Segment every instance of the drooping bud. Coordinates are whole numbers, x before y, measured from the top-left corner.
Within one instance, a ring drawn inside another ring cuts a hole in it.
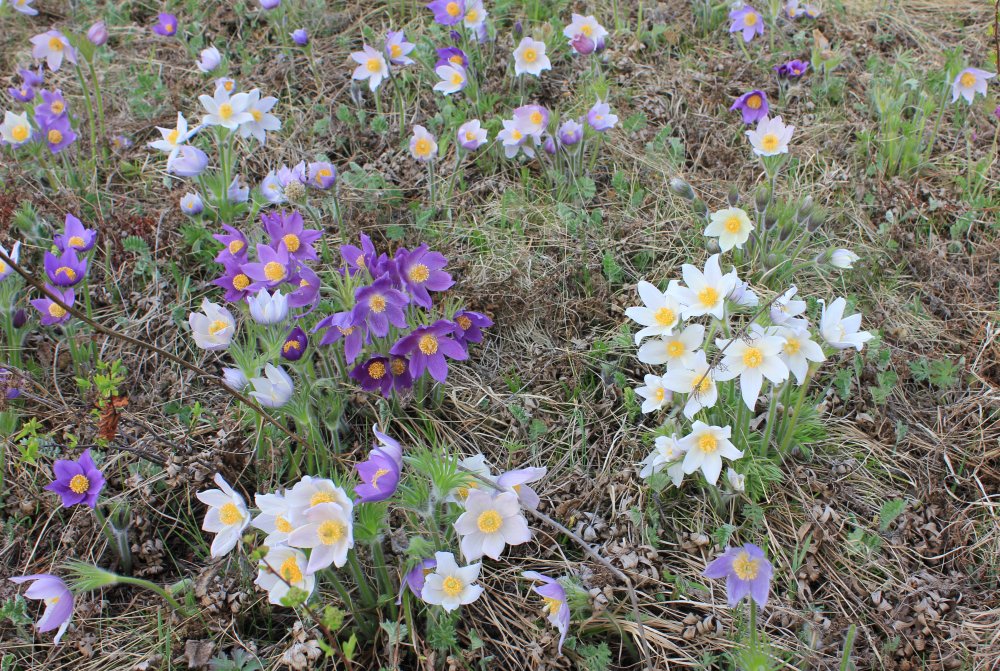
[[[681,178],[676,177],[669,180],[669,187],[675,194],[688,200],[694,200],[695,196],[693,189],[689,183]]]
[[[13,327],[18,329],[23,327],[27,323],[28,317],[26,310],[23,308],[19,308],[15,310],[12,316],[12,323]]]
[[[763,213],[768,207],[771,201],[771,191],[766,185],[762,185],[757,190],[755,194],[755,208],[758,213]]]
[[[108,41],[109,35],[107,27],[104,21],[98,21],[90,27],[87,33],[87,37],[90,42],[96,46],[102,46]]]
[[[735,207],[738,205],[740,197],[739,192],[736,186],[732,186],[729,191],[727,195],[727,200],[730,206],[731,207]]]
[[[692,204],[695,213],[704,216],[708,216],[708,209],[706,204],[700,199],[695,199]]]
[[[714,254],[721,253],[721,249],[717,238],[708,238],[706,245],[706,248],[709,254]]]
[[[764,218],[764,226],[765,230],[770,230],[774,228],[777,223],[777,216],[772,213],[768,213]]]
[[[796,212],[795,219],[800,223],[804,223],[806,219],[812,211],[813,207],[813,200],[811,196],[806,196],[800,204]]]

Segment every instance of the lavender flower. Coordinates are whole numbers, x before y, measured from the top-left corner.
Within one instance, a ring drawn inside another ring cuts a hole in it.
[[[2,251],[5,256],[15,263],[19,263],[21,244],[19,240],[13,244],[9,253],[5,247],[0,244],[0,251]],[[13,267],[8,264],[0,257],[0,281],[5,279],[14,272]]]
[[[758,90],[753,90],[740,96],[730,108],[730,111],[740,111],[744,124],[753,124],[768,116],[769,108],[767,97],[764,91]]]
[[[372,451],[367,460],[356,465],[356,469],[361,480],[360,484],[354,487],[354,491],[357,496],[356,503],[363,503],[383,501],[395,493],[400,477],[400,464],[384,452],[377,449]]]
[[[308,180],[307,185],[320,190],[327,190],[335,185],[337,178],[337,172],[336,168],[332,163],[324,161],[312,162],[308,164],[307,172]]]
[[[401,603],[403,588],[407,588],[416,596],[420,598],[426,576],[433,572],[436,567],[436,561],[433,557],[423,560],[406,573],[405,578],[401,587],[399,598],[397,600],[397,604]]]
[[[534,571],[526,571],[522,575],[529,579],[542,582],[542,586],[533,586],[532,591],[543,597],[548,621],[560,632],[559,645],[558,649],[560,655],[562,646],[569,629],[571,613],[567,601],[567,596],[564,588],[554,579]]]
[[[465,14],[465,4],[464,0],[435,0],[425,6],[434,13],[434,21],[441,25],[448,26],[452,26],[462,22]]]
[[[53,284],[60,287],[71,287],[79,283],[85,276],[87,269],[87,260],[79,258],[74,248],[69,248],[59,256],[47,251],[44,258],[44,267],[49,280]]]
[[[54,155],[59,153],[75,142],[78,136],[72,129],[67,115],[53,120],[39,121],[39,128],[51,153]]]
[[[356,380],[363,390],[368,392],[379,391],[385,398],[389,398],[392,387],[392,378],[389,359],[383,356],[375,356],[354,367],[349,374],[349,378]]]
[[[208,167],[208,156],[201,150],[191,145],[185,144],[178,147],[178,153],[167,161],[167,172],[182,177],[194,177],[200,175]]]
[[[396,262],[400,277],[406,289],[412,298],[414,303],[428,309],[432,308],[432,300],[428,291],[445,291],[455,283],[450,274],[441,270],[447,263],[446,259],[441,253],[429,251],[426,244],[422,244],[411,252],[402,251],[397,255]]]
[[[105,484],[104,476],[92,460],[89,450],[85,450],[77,461],[65,460],[57,460],[52,467],[57,478],[43,489],[54,491],[61,497],[63,507],[69,507],[82,503],[93,509],[96,505],[100,492]]]
[[[761,609],[766,606],[768,598],[773,568],[763,552],[757,545],[747,543],[741,547],[727,548],[724,554],[712,561],[702,575],[709,578],[726,578],[726,584],[728,603],[731,608],[735,606],[748,594]]]
[[[355,320],[351,311],[343,311],[328,316],[315,325],[312,331],[326,330],[319,343],[321,345],[328,345],[343,339],[344,341],[345,358],[348,363],[353,363],[360,353],[362,348],[368,341],[368,331],[366,322]]]
[[[30,599],[43,601],[46,607],[42,617],[37,621],[36,626],[39,632],[45,632],[58,628],[53,643],[58,644],[68,627],[74,609],[74,596],[64,582],[59,578],[50,574],[35,574],[23,576],[11,577],[11,581],[18,584],[28,581],[34,582],[25,592],[25,596]]]
[[[588,123],[596,132],[602,132],[612,128],[618,123],[618,117],[611,113],[610,106],[605,102],[598,99],[594,106],[588,111],[587,118]]]
[[[352,311],[353,321],[358,322],[364,321],[375,336],[382,337],[388,335],[390,323],[398,328],[407,328],[407,322],[403,309],[409,302],[408,296],[393,288],[391,278],[386,274],[378,279],[370,286],[358,288],[355,293],[356,304]]]
[[[483,336],[481,329],[493,326],[494,322],[487,316],[477,312],[465,310],[460,310],[454,314],[453,320],[457,327],[454,334],[456,341],[464,345],[469,342],[479,343],[482,342]]]
[[[44,83],[44,77],[42,67],[40,64],[36,71],[26,68],[19,68],[18,73],[26,85],[33,87],[41,87]]]
[[[374,276],[373,269],[378,258],[377,252],[369,236],[363,233],[360,234],[361,248],[349,244],[341,245],[340,250],[341,255],[344,261],[347,266],[348,274],[351,275],[364,270],[370,273]]]
[[[796,59],[774,66],[775,71],[779,77],[791,79],[798,79],[808,70],[809,63]]]
[[[162,36],[170,37],[176,34],[178,26],[178,20],[175,15],[168,13],[159,13],[156,22],[151,28],[153,32]]]
[[[249,199],[249,187],[241,187],[239,177],[239,175],[235,175],[227,188],[227,199],[230,204],[246,203]]]
[[[742,32],[742,37],[745,43],[749,43],[756,35],[762,35],[764,31],[764,24],[763,19],[757,11],[748,5],[743,6],[730,12],[729,17],[732,23],[729,28],[729,33]]]
[[[34,16],[38,14],[38,10],[31,6],[31,3],[35,0],[12,0],[12,7],[20,13],[31,16]]]
[[[279,241],[277,249],[260,243],[256,247],[258,262],[244,264],[242,268],[244,273],[250,277],[254,282],[250,289],[255,290],[262,286],[273,288],[277,287],[289,277],[291,259],[288,250],[283,241]]]
[[[477,118],[466,122],[461,125],[457,132],[457,139],[459,146],[468,151],[474,151],[486,143],[488,136],[487,130],[481,127],[481,123]]]
[[[47,90],[42,90],[40,94],[44,102],[36,108],[35,113],[36,121],[40,124],[67,117],[67,105],[60,90],[51,91]]]
[[[583,136],[584,128],[582,124],[572,119],[568,119],[561,124],[558,130],[558,139],[561,144],[568,147],[576,145],[582,140]]]
[[[75,66],[77,62],[76,52],[67,39],[60,31],[52,30],[33,36],[30,41],[33,46],[31,55],[38,60],[45,60],[49,68],[53,71],[58,71],[64,59]]]
[[[213,46],[203,49],[200,53],[200,57],[196,67],[203,73],[209,73],[218,68],[221,63],[222,58],[221,54],[217,48]]]
[[[248,243],[246,238],[243,233],[231,226],[223,224],[226,234],[213,234],[213,238],[225,246],[215,258],[215,262],[223,262],[224,259],[236,259],[242,262],[246,261],[248,249]]]
[[[9,87],[7,90],[13,99],[19,102],[29,102],[33,100],[35,96],[34,88],[24,82],[20,87]]]
[[[467,56],[464,51],[456,47],[440,48],[435,50],[438,58],[434,65],[435,69],[444,65],[455,65],[460,66],[464,69],[468,68],[469,62]]]
[[[199,194],[191,192],[187,192],[180,200],[180,206],[181,210],[185,215],[193,217],[201,214],[204,210],[204,204]]]
[[[31,301],[31,305],[37,309],[41,314],[41,325],[47,325],[61,324],[66,322],[70,319],[71,315],[67,310],[46,296],[40,299],[35,299]],[[46,285],[45,287],[48,292],[59,297],[63,304],[72,307],[74,303],[75,296],[74,291],[71,287],[67,288],[63,291],[56,287]]]
[[[224,274],[211,283],[226,290],[224,299],[229,302],[240,302],[246,299],[250,294],[250,288],[252,281],[248,275],[243,272],[241,259],[229,255],[217,260],[224,266]],[[220,256],[226,253],[222,252]]]
[[[294,42],[299,46],[307,46],[309,42],[309,37],[307,32],[305,29],[299,28],[294,31],[290,34]]]
[[[404,31],[388,31],[385,44],[385,52],[389,59],[389,62],[394,65],[409,65],[414,63],[413,59],[409,58],[408,54],[414,49],[416,45],[405,40]]]
[[[445,357],[457,360],[464,360],[468,358],[467,352],[452,336],[456,328],[455,323],[447,320],[439,320],[429,326],[419,326],[395,343],[389,352],[394,355],[406,355],[410,356],[409,371],[413,378],[418,379],[427,369],[435,380],[442,382],[446,380],[448,372],[448,364]]]
[[[105,21],[97,21],[87,30],[87,39],[96,46],[102,46],[109,40],[109,34]]]
[[[288,295],[288,303],[290,308],[298,308],[310,306],[310,309],[304,313],[297,316],[296,318],[300,318],[312,311],[318,303],[320,283],[319,277],[312,270],[305,266],[300,266],[294,279],[298,287],[297,289]]]
[[[409,370],[409,360],[404,357],[393,355],[390,360],[390,370],[392,378],[392,387],[397,393],[401,394],[411,389],[413,384],[413,378]]]
[[[72,214],[66,214],[63,233],[54,236],[54,243],[61,252],[71,248],[79,252],[86,252],[93,248],[96,241],[96,231],[84,227],[80,220]]]
[[[308,336],[300,326],[296,325],[290,332],[283,343],[281,351],[281,357],[289,361],[297,361],[301,359],[305,352],[308,346]]]
[[[513,117],[521,132],[539,139],[545,131],[548,125],[550,115],[548,110],[543,106],[535,104],[531,104],[516,108],[513,113]]]
[[[287,212],[283,211],[270,214],[262,214],[261,219],[265,229],[272,241],[272,245],[283,243],[291,258],[296,261],[316,260],[318,256],[312,244],[322,237],[322,232],[315,229],[305,229],[302,215],[297,211]]]

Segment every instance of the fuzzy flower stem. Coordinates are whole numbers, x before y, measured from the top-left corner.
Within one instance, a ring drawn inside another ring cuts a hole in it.
[[[131,573],[132,567],[132,558],[127,536],[127,531],[124,529],[119,530],[112,524],[107,519],[101,510],[99,504],[93,508],[95,517],[103,535],[104,535],[122,562],[122,569],[127,573]]]
[[[787,423],[778,450],[779,454],[784,454],[788,448],[794,434],[794,430],[798,421],[803,403],[810,383],[813,375],[817,368],[815,364],[810,363],[805,379],[798,389],[798,397],[792,414]]]
[[[97,106],[97,110],[99,122],[100,135],[103,140],[106,136],[105,115],[101,90],[97,75],[93,63],[93,55],[85,59],[87,64],[94,90],[94,95]]]
[[[96,120],[90,95],[88,86],[79,65],[75,65],[75,70],[84,95],[85,106],[87,110],[89,123],[89,131],[91,147],[91,155],[93,162],[94,176],[96,180],[96,172],[98,168],[97,159],[97,155]]]

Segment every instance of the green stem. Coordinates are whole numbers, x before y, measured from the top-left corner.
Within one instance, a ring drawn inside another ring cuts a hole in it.
[[[75,65],[75,70],[80,83],[84,98],[89,120],[89,130],[91,149],[91,154],[96,180],[97,162],[97,158],[96,151],[97,147],[96,130],[96,122],[91,98],[87,84],[79,65]]]
[[[102,93],[92,58],[88,58],[86,61],[94,88],[94,92],[95,100],[97,104],[100,133],[101,139],[106,139],[105,113],[104,110]]]
[[[170,606],[174,610],[183,617],[187,616],[186,612],[180,604],[163,588],[149,581],[128,576],[117,576],[116,582],[124,584],[128,584],[147,589],[156,593],[164,599]]]
[[[792,414],[787,423],[778,450],[780,455],[785,453],[793,436],[795,427],[798,421],[800,413],[812,376],[815,371],[814,367],[810,364],[806,377],[799,389],[799,396],[797,400]]]

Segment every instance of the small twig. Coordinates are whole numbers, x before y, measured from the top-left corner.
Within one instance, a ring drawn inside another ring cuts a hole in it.
[[[0,259],[16,271],[30,285],[58,306],[102,334],[154,352],[198,375],[208,379],[217,387],[253,410],[267,422],[277,428],[293,441],[308,446],[307,441],[278,421],[258,404],[247,396],[227,386],[221,378],[155,345],[110,329],[95,321],[77,309],[63,302],[60,296],[50,291],[32,275],[25,270],[0,249]]]

